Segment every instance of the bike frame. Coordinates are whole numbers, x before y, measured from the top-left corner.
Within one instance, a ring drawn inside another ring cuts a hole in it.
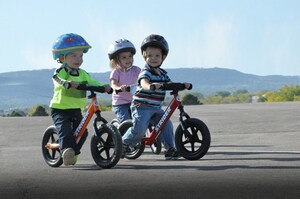
[[[183,106],[180,100],[180,98],[178,92],[179,91],[172,91],[171,94],[173,97],[167,108],[165,109],[164,113],[161,117],[158,123],[152,128],[150,129],[149,127],[150,134],[148,137],[144,137],[142,140],[146,145],[150,145],[154,144],[159,135],[161,134],[162,130],[176,109],[178,108],[180,112],[180,117],[179,119],[182,127],[183,127],[184,130],[185,128],[183,125],[183,117],[190,118],[187,113],[184,112]]]
[[[80,123],[76,129],[74,133],[76,141],[77,144],[86,131],[88,125],[91,119],[94,114],[96,115],[96,118],[94,122],[94,127],[95,129],[97,121],[106,121],[101,117],[100,112],[100,108],[95,94],[94,91],[89,91],[92,93],[87,97],[92,100],[91,101],[87,110],[82,119]],[[47,143],[46,147],[49,149],[59,149],[60,145],[57,143]]]

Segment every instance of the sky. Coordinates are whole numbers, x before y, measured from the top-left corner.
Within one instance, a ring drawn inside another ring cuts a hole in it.
[[[130,40],[135,46],[137,50],[134,60],[135,65],[143,67],[144,61],[141,56],[140,47],[142,40],[150,34],[159,34],[165,37],[170,47],[169,54],[162,66],[163,69],[188,67],[205,68],[212,68],[217,67],[237,70],[244,73],[264,76],[269,75],[300,75],[300,0],[163,0],[152,0],[148,1],[134,0],[125,1],[121,0],[53,0],[49,1],[33,0],[22,1],[18,0],[0,0],[0,34],[2,46],[0,53],[1,58],[0,67],[0,73],[15,71],[47,69],[58,68],[59,64],[52,58],[52,46],[57,37],[66,33],[75,33],[83,36],[92,47],[84,56],[84,62],[81,67],[89,72],[107,72],[111,70],[107,53],[110,45],[113,41],[123,38]]]

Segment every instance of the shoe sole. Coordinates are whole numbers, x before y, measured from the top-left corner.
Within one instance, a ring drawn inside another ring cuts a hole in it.
[[[71,148],[66,149],[63,153],[62,158],[63,156],[63,161],[64,165],[68,166],[69,165],[74,165],[74,161],[75,151]]]
[[[72,161],[72,165],[75,165],[76,164],[78,159],[78,155],[75,155]]]

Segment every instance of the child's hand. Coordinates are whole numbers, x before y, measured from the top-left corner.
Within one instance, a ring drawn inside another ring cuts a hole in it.
[[[192,84],[184,82],[185,88],[189,90],[192,88]]]
[[[121,91],[122,89],[122,92],[126,92],[127,91],[127,87],[129,86],[125,85],[121,85],[120,88]]]
[[[110,85],[104,85],[105,89],[106,94],[107,93],[111,92],[112,89]]]
[[[151,85],[150,83],[149,90],[156,90],[160,89],[162,85],[159,83],[152,83]]]
[[[71,85],[70,88],[75,88],[76,89],[79,85],[80,84],[74,81],[71,81],[70,84]]]

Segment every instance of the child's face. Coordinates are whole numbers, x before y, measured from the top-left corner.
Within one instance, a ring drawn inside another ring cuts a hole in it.
[[[163,61],[163,57],[161,49],[156,47],[147,47],[146,50],[146,55],[145,59],[147,64],[153,67],[156,67],[161,65]]]
[[[65,63],[70,67],[74,69],[78,69],[81,65],[83,62],[83,51],[81,50],[77,50],[79,51],[75,51],[70,53],[65,56],[65,58],[64,63]]]
[[[130,68],[132,66],[133,62],[133,56],[131,52],[123,52],[119,54],[118,57],[119,63],[118,63],[120,67],[125,68]]]

